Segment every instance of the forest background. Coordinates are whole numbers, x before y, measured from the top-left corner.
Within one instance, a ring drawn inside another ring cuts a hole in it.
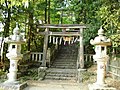
[[[89,47],[90,45],[89,40],[90,42],[90,39],[95,37],[97,34],[98,29],[102,26],[102,27],[105,31],[105,34],[111,39],[112,43],[112,48],[119,48],[120,42],[120,0],[0,0],[0,25],[1,29],[0,33],[1,37],[6,37],[10,35],[15,27],[17,21],[19,23],[19,27],[22,33],[24,34],[27,41],[26,45],[24,45],[22,50],[25,51],[41,51],[42,49],[43,41],[43,37],[37,34],[39,32],[37,31],[42,31],[42,29],[37,28],[39,25],[44,24],[84,24],[88,27],[84,32],[84,42],[85,48]]]

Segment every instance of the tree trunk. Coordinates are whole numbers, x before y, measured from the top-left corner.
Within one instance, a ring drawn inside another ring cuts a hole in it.
[[[9,35],[9,30],[10,24],[11,12],[9,7],[8,9],[8,5],[6,0],[6,4],[8,17],[6,15],[5,20],[4,33],[4,37],[10,36]]]
[[[45,10],[45,24],[47,24],[47,0],[45,0],[46,5]]]
[[[48,24],[50,24],[50,0],[48,2]]]
[[[29,26],[28,35],[28,50],[29,52],[31,47],[30,46],[31,38],[33,37],[31,37],[33,26],[33,12],[29,12],[29,23],[28,28]]]
[[[7,9],[6,8],[7,15],[5,15],[4,21],[5,19],[4,24],[5,22],[4,29],[3,38],[8,37],[9,36],[9,32],[10,28],[9,30],[10,25],[11,11],[9,7],[8,9],[8,2],[6,0],[5,2]],[[8,44],[5,44],[4,42],[3,47],[3,52],[1,57],[1,61],[3,64],[4,67],[4,63],[7,51],[8,47]],[[5,70],[5,67],[4,68]]]

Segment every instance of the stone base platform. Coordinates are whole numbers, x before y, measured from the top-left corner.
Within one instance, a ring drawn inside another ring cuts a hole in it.
[[[0,90],[22,90],[28,86],[26,82],[25,83],[17,84],[7,84],[1,83],[0,86]]]
[[[86,72],[86,69],[78,69],[78,78],[77,82],[79,83],[83,82],[84,73]]]
[[[107,86],[103,87],[101,87],[97,85],[93,84],[89,84],[88,86],[89,90],[118,90],[116,88]]]

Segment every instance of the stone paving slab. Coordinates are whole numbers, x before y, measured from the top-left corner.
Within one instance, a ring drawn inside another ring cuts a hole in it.
[[[81,83],[82,84],[74,83],[69,81],[69,82],[66,81],[52,80],[53,81],[49,80],[48,81],[47,80],[43,81],[37,81],[39,82],[35,81],[36,82],[32,81],[29,81],[28,86],[28,87],[23,90],[88,90],[88,89],[87,85],[85,85]]]
[[[25,82],[23,83],[17,84],[13,83],[15,84],[9,83],[1,83],[0,86],[0,90],[23,90],[26,86],[27,88],[27,83]]]
[[[69,86],[65,85],[48,85],[44,86],[29,86],[23,90],[83,90],[81,89],[80,88],[76,86],[72,86],[68,85]]]
[[[88,84],[89,90],[115,90],[117,89],[112,87],[106,86],[104,87],[93,84],[89,84],[89,86]]]

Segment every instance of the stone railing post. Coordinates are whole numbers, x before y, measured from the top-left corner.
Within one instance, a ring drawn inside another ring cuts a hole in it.
[[[49,68],[50,66],[51,60],[50,62],[51,58],[51,51],[49,47],[47,51],[47,56],[46,61],[48,62]]]

